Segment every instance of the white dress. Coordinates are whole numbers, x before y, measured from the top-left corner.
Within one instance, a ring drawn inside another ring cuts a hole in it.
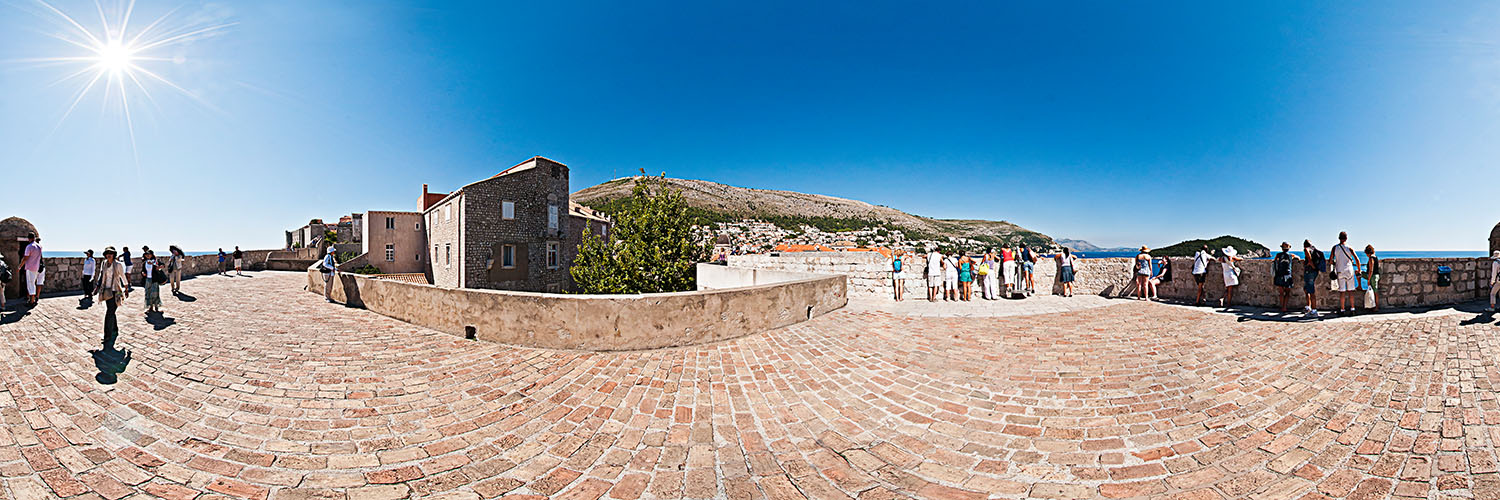
[[[1225,259],[1223,263],[1223,275],[1225,286],[1235,286],[1239,285],[1238,276],[1238,270],[1232,261]]]

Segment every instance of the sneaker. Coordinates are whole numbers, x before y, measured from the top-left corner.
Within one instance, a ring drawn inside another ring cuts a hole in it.
[[[1317,310],[1312,309],[1308,308],[1306,312],[1306,316],[1315,318],[1320,316]]]

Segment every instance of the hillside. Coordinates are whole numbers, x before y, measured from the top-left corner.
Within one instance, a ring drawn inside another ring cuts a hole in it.
[[[1255,242],[1236,237],[1226,235],[1207,240],[1197,239],[1182,242],[1166,247],[1152,250],[1152,256],[1191,256],[1205,244],[1213,251],[1217,252],[1227,246],[1232,246],[1239,252],[1241,257],[1250,258],[1265,257],[1270,255],[1270,251],[1267,247]]]
[[[1058,245],[1068,248],[1075,252],[1118,252],[1134,250],[1134,249],[1122,247],[1112,248],[1108,248],[1100,247],[1084,240],[1066,239],[1056,239]]]
[[[726,222],[749,218],[765,220],[783,227],[794,228],[804,224],[826,231],[839,231],[859,229],[863,227],[881,227],[902,231],[908,239],[934,239],[944,236],[964,237],[992,243],[1017,243],[1052,247],[1054,243],[1051,237],[1005,221],[936,219],[909,214],[893,208],[830,196],[786,191],[745,188],[698,180],[666,178],[670,186],[681,191],[688,204],[696,210],[701,222]],[[571,195],[573,201],[607,213],[611,211],[611,201],[630,196],[634,178],[620,178],[577,191]]]

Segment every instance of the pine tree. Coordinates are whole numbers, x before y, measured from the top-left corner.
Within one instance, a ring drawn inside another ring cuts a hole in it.
[[[667,185],[663,177],[642,176],[636,179],[631,196],[614,212],[610,238],[597,237],[586,231],[570,272],[576,284],[584,294],[619,294],[687,291],[695,289],[695,265],[708,259],[710,250],[705,242],[694,236],[692,219],[682,194]]]

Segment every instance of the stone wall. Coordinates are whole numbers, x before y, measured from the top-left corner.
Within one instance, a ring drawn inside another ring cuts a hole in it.
[[[1488,259],[1452,258],[1448,259],[1383,259],[1379,304],[1383,306],[1408,307],[1446,305],[1484,298],[1488,290]],[[822,274],[840,274],[848,277],[850,298],[892,298],[894,292],[889,260],[870,252],[806,252],[794,253],[729,256],[730,267]],[[1075,274],[1074,293],[1117,297],[1133,296],[1136,292],[1133,277],[1133,258],[1110,258],[1106,259],[1080,259]],[[1249,260],[1240,262],[1241,276],[1234,303],[1244,305],[1277,306],[1278,294],[1270,279],[1271,260]],[[1173,258],[1173,281],[1158,287],[1158,294],[1163,298],[1192,302],[1197,292],[1191,274],[1192,261],[1188,258]],[[926,298],[925,257],[908,255],[903,264],[906,271],[905,291],[907,298]],[[1037,295],[1061,294],[1062,286],[1056,279],[1058,265],[1054,259],[1042,259],[1034,268]],[[1215,304],[1224,294],[1221,264],[1211,262],[1205,285],[1205,300]],[[1325,273],[1317,278],[1316,295],[1321,308],[1336,308],[1339,298],[1329,290],[1329,279]],[[1291,297],[1291,303],[1305,303],[1300,260],[1294,268],[1294,285]],[[1453,284],[1448,287],[1436,287],[1437,268],[1444,265],[1453,268]]]
[[[43,294],[80,292],[84,257],[44,257],[46,272]],[[218,272],[220,268],[216,255],[186,256],[183,272],[184,277]],[[243,270],[265,270],[267,258],[274,250],[245,250]],[[137,285],[143,285],[142,275],[143,270],[137,255],[132,257],[133,263],[131,274],[131,282]],[[225,264],[232,266],[232,253]],[[96,260],[103,260],[98,257],[96,252]]]
[[[334,300],[404,321],[456,335],[527,347],[614,351],[684,346],[725,340],[802,322],[846,305],[846,280],[841,276],[801,276],[797,279],[762,285],[715,290],[637,295],[581,295],[449,288],[341,273],[334,287]],[[324,288],[321,273],[308,270],[309,290],[320,294]]]
[[[1485,298],[1489,287],[1489,260],[1480,258],[1423,258],[1419,259],[1381,259],[1382,276],[1378,294],[1381,307],[1415,307],[1447,305]],[[1271,283],[1271,260],[1240,261],[1240,285],[1236,291],[1234,303],[1270,307],[1278,305],[1279,290]],[[1174,259],[1173,267],[1174,281],[1157,288],[1163,298],[1192,301],[1197,291],[1191,275],[1191,259]],[[1314,290],[1320,308],[1333,309],[1338,307],[1339,294],[1330,290],[1331,284],[1327,273],[1319,273]],[[1210,266],[1205,286],[1206,296],[1215,303],[1224,295],[1222,265],[1213,262]],[[1293,268],[1294,281],[1290,303],[1304,304],[1302,261],[1295,261]],[[1438,266],[1449,266],[1452,270],[1452,285],[1445,287],[1437,286]],[[1363,293],[1358,293],[1357,299],[1363,308]]]

